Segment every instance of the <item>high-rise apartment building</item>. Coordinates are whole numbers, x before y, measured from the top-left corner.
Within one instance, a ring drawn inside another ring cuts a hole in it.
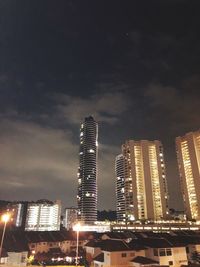
[[[125,200],[126,220],[147,220],[145,219],[154,220],[163,219],[167,217],[168,211],[168,193],[165,167],[163,149],[162,145],[160,141],[149,141],[145,140],[139,141],[130,140],[125,142],[122,146],[122,153],[125,159],[125,183],[124,188],[125,196]]]
[[[200,130],[195,132],[191,132],[181,137],[176,137],[176,146],[180,177],[181,179],[181,187],[182,191],[183,199],[186,215],[188,219],[195,219],[200,220]]]
[[[79,157],[78,180],[78,193],[77,197],[78,203],[78,220],[79,220],[87,224],[94,223],[97,219],[97,168],[98,146],[98,125],[92,116],[90,116],[85,118],[84,122],[81,124],[80,133],[80,144]]]
[[[58,231],[60,230],[60,226],[61,206],[61,202],[57,201],[54,203],[50,201],[44,200],[39,200],[36,202],[29,202],[28,205],[26,218],[25,231]]]
[[[116,184],[116,205],[117,221],[126,221],[126,217],[125,202],[125,163],[125,157],[121,154],[117,156],[115,160],[115,166]]]

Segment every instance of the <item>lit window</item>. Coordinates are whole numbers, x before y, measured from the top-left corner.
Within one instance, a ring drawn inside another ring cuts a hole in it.
[[[83,136],[83,132],[80,132],[80,137]]]
[[[92,149],[89,150],[90,153],[94,153],[95,151]]]

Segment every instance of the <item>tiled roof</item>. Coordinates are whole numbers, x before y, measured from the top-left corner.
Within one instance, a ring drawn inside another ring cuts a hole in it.
[[[121,240],[117,240],[107,239],[108,240],[103,240],[101,243],[101,247],[102,251],[110,251],[108,252],[117,251],[126,251],[131,250],[126,242],[125,242]]]
[[[88,242],[83,246],[88,247],[94,247],[92,248],[97,247],[101,247],[101,243],[104,241],[100,241],[92,240]]]
[[[167,248],[175,246],[167,240],[163,238],[141,238],[137,240],[137,243],[141,245],[146,247],[157,248]]]
[[[100,262],[104,262],[104,253],[100,253],[100,254],[96,256],[93,260],[96,261]]]
[[[159,262],[142,256],[138,256],[136,257],[132,260],[130,261],[133,262],[139,263],[143,265],[148,264],[146,265],[151,264],[159,264]]]
[[[3,248],[1,253],[1,257],[4,258],[8,257],[8,255],[7,251]]]
[[[5,235],[4,244],[5,249],[10,252],[13,251],[28,251],[28,244],[32,243],[47,242],[61,242],[67,240],[72,241],[76,241],[77,237],[77,236],[76,232],[62,230],[64,231],[53,231],[35,232],[36,231],[31,232],[19,231],[21,230],[17,231],[6,231]],[[87,241],[87,238],[92,235],[90,234],[92,233],[83,232],[79,233],[79,240],[82,241]],[[2,234],[0,230],[0,232],[0,237]]]
[[[5,236],[3,244],[3,249],[4,247],[7,252],[16,252],[29,251],[28,244],[26,240],[17,232],[11,232],[7,231],[5,234]]]
[[[138,251],[147,249],[148,248],[141,244],[138,244],[137,240],[132,240],[132,241],[128,243],[129,248],[135,251]]]

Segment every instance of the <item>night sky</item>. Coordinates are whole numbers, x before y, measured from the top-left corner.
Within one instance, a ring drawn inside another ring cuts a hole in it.
[[[99,123],[99,160],[98,175],[99,209],[115,209],[115,183],[114,164],[115,156],[121,152],[121,144],[127,139],[142,140],[140,139],[161,140],[164,146],[171,207],[182,210],[182,206],[175,149],[175,137],[199,129],[200,121],[200,1],[168,0],[129,0],[93,0],[89,1],[85,0],[41,0],[0,0],[0,182],[0,199],[13,200],[61,199],[64,206],[76,206],[77,177],[79,140],[79,126],[85,116],[93,115]]]

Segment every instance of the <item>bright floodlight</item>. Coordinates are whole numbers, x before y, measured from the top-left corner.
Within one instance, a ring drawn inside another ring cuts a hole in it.
[[[1,219],[4,223],[3,234],[2,235],[0,247],[0,261],[1,263],[1,258],[3,245],[4,237],[6,229],[7,222],[8,222],[10,218],[10,214],[8,213],[6,213],[2,215],[1,218]]]
[[[10,218],[10,214],[8,213],[4,213],[6,214],[3,214],[1,218],[4,223],[7,223],[8,222]]]
[[[78,223],[73,227],[74,231],[79,232],[81,229],[81,225],[82,224]]]

